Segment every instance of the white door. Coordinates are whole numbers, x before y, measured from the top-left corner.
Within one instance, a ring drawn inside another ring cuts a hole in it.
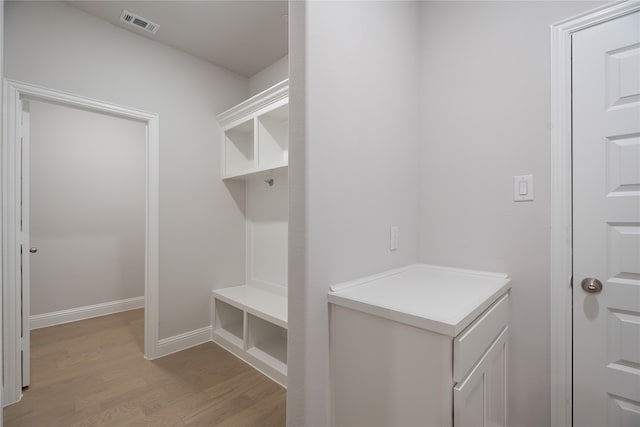
[[[574,427],[640,426],[640,11],[575,33],[572,38],[573,130],[573,281],[573,411]]]

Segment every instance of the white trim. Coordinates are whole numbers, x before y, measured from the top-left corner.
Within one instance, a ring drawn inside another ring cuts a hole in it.
[[[550,311],[551,339],[550,343],[551,405],[551,427],[572,426],[572,295],[570,284],[572,273],[572,250],[571,123],[571,37],[573,33],[584,29],[640,10],[640,1],[622,1],[600,7],[572,18],[551,25],[551,223],[551,259],[550,274],[551,292]]]
[[[30,329],[33,330],[92,318],[142,308],[144,308],[144,296],[114,301],[64,310],[53,312],[30,316]]]
[[[22,205],[21,211],[22,215],[21,222],[22,231],[21,235],[23,251],[19,256],[22,264],[21,272],[22,278],[22,327],[22,383],[23,387],[30,385],[30,363],[25,364],[24,360],[30,360],[30,345],[24,345],[25,342],[30,343],[29,317],[30,311],[30,264],[31,259],[29,253],[25,250],[30,246],[29,242],[25,241],[25,236],[29,236],[30,230],[30,202],[29,198],[30,178],[30,165],[28,161],[30,157],[30,112],[29,101],[24,101],[20,112],[21,122],[21,128],[20,128],[22,144],[21,145],[21,179],[22,179],[20,200]]]
[[[142,121],[147,124],[146,145],[146,199],[145,302],[145,358],[150,359],[158,357],[159,243],[158,239],[159,227],[159,116],[156,114],[110,104],[84,97],[16,81],[5,79],[3,99],[2,179],[2,246],[3,320],[4,330],[3,345],[4,379],[3,402],[5,406],[16,402],[21,399],[20,338],[20,294],[17,280],[20,267],[17,255],[19,248],[19,237],[16,232],[19,218],[18,196],[20,171],[18,167],[19,155],[16,149],[16,143],[18,138],[20,102],[21,97],[64,104],[84,109]]]
[[[158,344],[156,357],[162,357],[199,345],[212,341],[211,336],[212,328],[210,325],[205,327],[160,340]]]
[[[4,375],[3,402],[5,406],[20,400],[22,379],[20,366],[21,360],[21,342],[20,338],[21,312],[21,300],[17,282],[19,271],[19,237],[16,232],[19,214],[15,201],[19,197],[18,182],[15,175],[20,173],[18,167],[20,159],[15,141],[19,136],[20,123],[19,116],[21,110],[18,91],[8,85],[5,80],[3,103],[2,180],[2,256],[3,274],[2,278],[3,292],[3,370]]]
[[[4,0],[0,0],[0,82],[4,79],[4,17]],[[0,363],[0,427],[3,427],[3,412],[1,408],[4,408],[3,387],[4,382],[2,376],[3,365]],[[0,322],[4,323],[3,321],[3,291],[0,289]],[[3,347],[4,349],[3,337],[4,335],[2,326],[0,328],[0,355],[4,355]],[[0,107],[0,115],[4,116],[5,107],[4,100]],[[4,99],[4,85],[0,85],[0,96]],[[0,261],[0,280],[2,280],[3,274],[3,269]],[[3,252],[2,246],[0,243],[0,260]],[[0,131],[4,133],[4,123],[1,123],[2,128]],[[1,282],[0,283],[0,288],[2,287]],[[0,180],[2,179],[0,174]]]
[[[158,357],[159,335],[159,204],[159,165],[160,161],[159,144],[159,115],[153,115],[147,122],[147,159],[146,212],[147,216],[146,229],[145,277],[145,358],[150,360]]]
[[[224,130],[234,126],[247,120],[247,118],[257,115],[259,111],[268,106],[271,109],[288,103],[289,86],[288,85],[290,80],[286,79],[223,112],[217,115],[216,119]]]

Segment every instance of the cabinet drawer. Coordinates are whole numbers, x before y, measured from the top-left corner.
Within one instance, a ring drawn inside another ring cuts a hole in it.
[[[454,383],[460,382],[472,367],[479,360],[483,354],[508,323],[508,302],[509,294],[507,293],[501,297],[453,340],[453,352],[454,356],[453,377]]]

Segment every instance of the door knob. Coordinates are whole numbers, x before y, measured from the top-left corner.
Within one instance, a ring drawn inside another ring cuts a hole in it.
[[[586,278],[581,281],[581,286],[584,291],[588,293],[598,293],[602,291],[603,286],[602,282],[595,278]]]
[[[30,253],[34,254],[38,252],[38,248],[36,247],[31,247],[29,250]]]

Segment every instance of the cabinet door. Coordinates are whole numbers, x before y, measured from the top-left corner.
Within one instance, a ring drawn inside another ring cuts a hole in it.
[[[506,426],[506,348],[508,327],[506,327],[471,371],[468,376],[454,387],[453,399],[454,403],[454,427],[489,427]]]

